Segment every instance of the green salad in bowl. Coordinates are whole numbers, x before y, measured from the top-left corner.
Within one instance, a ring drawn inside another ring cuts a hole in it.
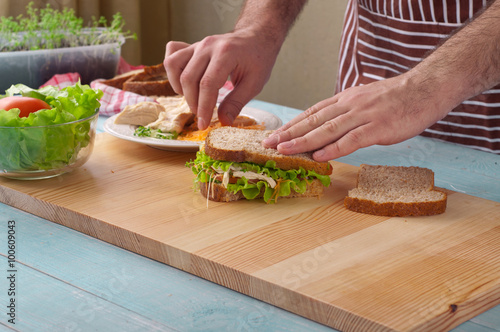
[[[100,104],[99,100],[102,96],[103,92],[78,83],[62,89],[50,86],[39,89],[33,89],[21,84],[13,85],[7,90],[5,95],[0,96],[0,175],[7,177],[21,179],[40,179],[56,176],[69,171],[84,164],[91,154],[95,138],[97,122]]]

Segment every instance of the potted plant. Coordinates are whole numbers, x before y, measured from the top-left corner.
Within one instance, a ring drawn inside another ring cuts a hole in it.
[[[103,16],[99,19],[93,18],[89,26],[84,26],[83,19],[76,16],[74,10],[66,8],[62,10],[52,9],[48,3],[45,8],[39,9],[33,8],[32,2],[26,6],[26,15],[21,15],[15,18],[11,17],[0,17],[0,94],[14,84],[21,83],[36,89],[56,74],[75,72],[80,73],[82,84],[88,84],[93,80],[99,78],[110,78],[115,76],[120,57],[121,47],[127,38],[136,38],[135,34],[123,31],[124,21],[120,13],[115,14],[110,25]]]

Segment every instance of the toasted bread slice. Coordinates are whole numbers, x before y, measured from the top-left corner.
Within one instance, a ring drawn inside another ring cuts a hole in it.
[[[133,76],[123,83],[123,90],[146,96],[172,96],[176,95],[168,80],[163,64],[159,64],[157,65],[145,67],[143,71]]]
[[[109,79],[102,81],[103,84],[119,89],[123,89],[123,84],[134,76],[144,71],[142,70],[144,69],[138,69],[122,74],[118,75],[110,79]]]
[[[223,127],[212,130],[208,135],[205,142],[205,153],[215,160],[222,160],[236,162],[250,162],[263,165],[269,160],[276,161],[276,167],[285,170],[298,169],[302,167],[307,170],[313,170],[321,175],[330,175],[332,172],[332,167],[330,163],[326,162],[318,162],[312,159],[311,153],[305,153],[290,155],[283,155],[274,149],[262,147],[261,141],[271,134],[272,130],[246,129],[231,127]]]
[[[357,187],[349,191],[347,196],[344,201],[344,205],[350,210],[358,212],[376,215],[394,217],[435,215],[445,212],[447,200],[447,194],[434,188],[434,174],[432,170],[424,168],[416,167],[380,166],[366,165],[364,164],[360,166],[357,181]]]
[[[210,200],[218,202],[230,202],[240,200],[245,198],[241,192],[234,193],[227,190],[222,184],[218,183],[210,182],[211,183],[201,183],[199,188],[202,195]],[[301,194],[296,192],[292,190],[291,194],[287,196],[280,196],[279,199],[283,198],[306,197],[315,197],[319,198],[323,195],[324,191],[324,187],[319,180],[315,179],[308,183],[307,188],[305,192]],[[260,195],[255,198],[262,198],[265,190],[262,190]]]
[[[145,96],[157,97],[166,96],[174,96],[176,95],[167,77],[165,68],[162,63],[157,65],[149,66],[123,74],[114,77],[114,78],[102,81],[102,83],[113,87]]]

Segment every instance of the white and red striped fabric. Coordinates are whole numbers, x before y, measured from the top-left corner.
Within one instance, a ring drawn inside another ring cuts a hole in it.
[[[487,0],[350,0],[347,7],[339,57],[339,72],[336,91],[342,91],[349,87],[366,84],[401,74],[420,62],[429,51],[433,50],[440,41],[465,23],[487,4]],[[466,101],[453,110],[442,120],[424,131],[421,135],[437,138],[489,152],[500,153],[500,85]]]

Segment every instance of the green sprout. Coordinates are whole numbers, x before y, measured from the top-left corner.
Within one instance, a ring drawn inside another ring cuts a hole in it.
[[[119,43],[124,39],[137,39],[137,34],[123,30],[125,23],[121,13],[116,13],[109,25],[106,18],[102,16],[100,18],[92,17],[89,26],[85,26],[82,18],[77,17],[74,10],[66,8],[61,10],[53,9],[48,3],[45,8],[39,9],[33,7],[33,1],[26,6],[26,15],[22,14],[16,17],[0,17],[0,52],[5,52],[50,49],[97,45],[113,43]]]
[[[172,140],[177,139],[178,135],[178,133],[174,131],[175,132],[163,132],[159,129],[152,129],[148,127],[140,126],[134,131],[134,136],[141,137],[148,137],[160,139],[167,139]]]

